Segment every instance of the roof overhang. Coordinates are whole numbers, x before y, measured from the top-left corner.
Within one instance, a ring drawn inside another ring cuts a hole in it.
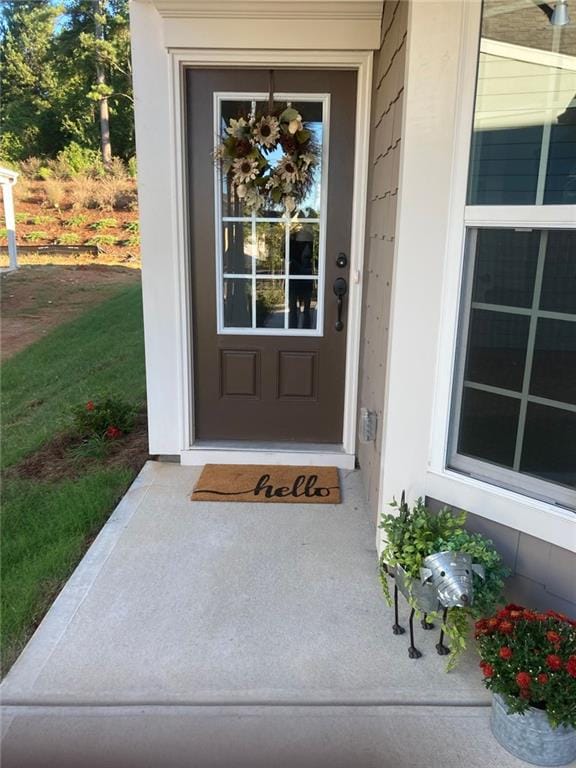
[[[166,48],[246,48],[364,50],[379,49],[383,0],[292,0],[288,3],[277,0],[132,0],[153,5],[163,21],[164,39]]]

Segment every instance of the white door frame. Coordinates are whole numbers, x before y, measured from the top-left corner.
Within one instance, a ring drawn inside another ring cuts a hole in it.
[[[179,386],[181,460],[183,464],[226,463],[262,463],[330,465],[353,469],[355,460],[362,290],[368,173],[372,71],[372,51],[319,51],[204,49],[170,49],[169,53],[170,65],[169,75],[171,112],[170,117],[173,146],[171,174],[175,204],[173,208],[173,222],[176,281],[179,288],[178,316]],[[187,209],[188,192],[185,159],[185,68],[190,66],[205,67],[242,67],[324,69],[353,69],[357,71],[356,138],[354,170],[346,363],[343,442],[336,446],[293,446],[285,450],[282,444],[249,444],[244,445],[196,443],[194,439],[193,408],[194,392],[190,258]]]

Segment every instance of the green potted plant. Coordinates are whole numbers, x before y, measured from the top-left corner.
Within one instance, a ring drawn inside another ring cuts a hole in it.
[[[380,573],[383,590],[388,603],[392,604],[388,576],[394,576],[396,586],[406,597],[414,613],[423,616],[422,626],[427,630],[431,626],[429,621],[439,617],[441,606],[439,602],[437,586],[421,577],[428,571],[426,567],[436,555],[467,557],[472,565],[468,578],[473,588],[473,599],[469,602],[449,605],[442,613],[442,631],[437,651],[441,654],[450,652],[447,669],[452,669],[466,647],[471,621],[493,610],[502,600],[504,581],[508,573],[491,541],[479,534],[465,530],[466,512],[457,513],[446,507],[436,513],[429,510],[420,498],[411,509],[403,500],[400,504],[394,499],[391,506],[397,508],[399,513],[383,515],[379,527],[385,532],[386,538],[380,561]],[[411,620],[411,644],[409,655],[414,658],[421,654],[413,648],[412,615]],[[443,632],[449,638],[450,650],[443,645]],[[397,634],[398,624],[397,619],[393,629]]]
[[[566,765],[576,758],[576,622],[554,611],[541,613],[514,605],[509,605],[492,617],[482,619],[476,623],[476,637],[481,658],[480,664],[486,686],[493,694],[491,721],[492,730],[499,743],[513,755],[536,765],[551,766]]]

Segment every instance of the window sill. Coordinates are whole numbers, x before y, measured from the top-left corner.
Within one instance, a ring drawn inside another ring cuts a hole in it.
[[[425,490],[426,495],[479,516],[571,551],[576,553],[576,514],[560,507],[540,501],[465,475],[449,470],[442,471],[428,469],[426,476]]]

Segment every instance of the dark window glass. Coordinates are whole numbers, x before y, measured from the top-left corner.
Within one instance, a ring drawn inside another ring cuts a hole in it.
[[[468,190],[468,204],[473,205],[521,205],[568,204],[576,202],[576,110],[574,106],[575,84],[573,62],[576,58],[576,37],[573,23],[565,26],[551,25],[549,15],[554,5],[524,0],[484,0]],[[576,10],[574,0],[568,0],[569,11],[573,18]]]
[[[252,233],[252,226],[250,222],[225,222],[223,225],[223,265],[225,274],[251,274],[252,270],[252,256],[253,252]]]
[[[538,323],[533,358],[532,373],[530,385],[530,394],[566,403],[576,404],[576,322],[539,318]]]
[[[557,483],[570,486],[576,486],[576,413],[537,404],[529,403],[528,406],[520,471]]]
[[[571,107],[557,117],[557,122],[552,126],[551,131],[549,154],[544,201],[545,204],[576,204],[576,107]]]
[[[269,279],[267,280],[257,280],[256,285],[256,323],[257,327],[274,328],[279,329],[284,328],[285,308],[285,280],[275,279]]]
[[[548,232],[548,239],[543,277],[542,290],[540,300],[540,309],[548,311],[563,312],[576,314],[576,230],[557,230]]]
[[[518,391],[522,390],[529,328],[529,317],[501,312],[472,309],[465,380]]]
[[[520,401],[516,399],[498,395],[466,387],[463,394],[458,445],[458,453],[509,467],[513,466],[517,429],[518,424]]]
[[[497,229],[484,229],[478,231],[474,274],[473,301],[518,307],[530,307],[532,303],[540,237],[540,231],[521,231]]]
[[[224,326],[228,328],[248,328],[252,326],[252,284],[250,279],[232,279],[224,278]]]
[[[316,329],[317,325],[317,280],[295,279],[291,279],[289,287],[289,327],[295,329]]]
[[[284,223],[273,223],[257,222],[255,226],[256,230],[256,269],[257,273],[266,274],[284,274],[286,266],[285,259],[285,243],[286,231]]]

